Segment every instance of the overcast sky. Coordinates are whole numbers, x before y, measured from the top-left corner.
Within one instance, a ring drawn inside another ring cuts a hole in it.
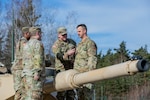
[[[62,14],[62,15],[67,12],[70,11],[76,11],[78,14],[78,24],[83,23],[87,25],[88,29],[88,33],[92,40],[93,39],[97,44],[99,52],[101,49],[104,54],[110,47],[110,49],[119,48],[119,44],[123,41],[127,42],[126,43],[127,49],[129,49],[131,52],[135,50],[140,48],[142,46],[148,45],[148,51],[150,51],[150,0],[49,0],[42,0],[47,3],[45,4],[48,5],[50,4],[58,8]]]

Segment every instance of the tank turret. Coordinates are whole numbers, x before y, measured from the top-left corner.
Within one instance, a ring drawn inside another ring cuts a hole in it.
[[[73,89],[78,88],[80,88],[83,84],[92,83],[99,81],[106,80],[106,79],[110,79],[123,76],[132,75],[133,75],[139,72],[144,72],[149,70],[149,63],[145,60],[131,60],[126,62],[114,65],[101,68],[86,72],[82,73],[80,73],[77,71],[72,69],[62,72],[58,73],[54,80],[47,80],[45,83],[43,91],[44,95],[44,100],[55,100],[55,99],[50,93],[57,91],[61,91]],[[12,75],[7,76],[1,75],[0,78],[0,93],[4,92],[3,93],[3,95],[0,95],[0,98],[5,100],[13,100],[12,98],[14,94],[13,87],[13,82]],[[4,80],[9,77],[10,78],[9,81],[9,83],[4,83]],[[9,95],[4,95],[4,94],[8,94],[9,92]],[[4,89],[7,90],[5,93]],[[8,87],[9,85],[9,89]]]

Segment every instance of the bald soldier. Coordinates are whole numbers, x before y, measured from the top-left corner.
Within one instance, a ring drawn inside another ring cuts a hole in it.
[[[96,68],[97,60],[97,56],[96,58],[97,52],[97,47],[94,41],[90,39],[87,35],[87,28],[85,24],[81,24],[76,27],[78,35],[81,39],[81,41],[77,46],[76,51],[76,55],[74,65],[74,69],[80,72],[86,72],[92,70]],[[88,84],[84,85],[82,86],[84,87],[77,89],[78,100],[92,100],[93,93],[92,89],[93,85],[91,84]]]
[[[11,70],[13,75],[14,82],[14,86],[15,94],[14,100],[20,100],[22,96],[23,93],[24,95],[24,89],[22,85],[22,79],[21,74],[23,69],[22,62],[23,48],[25,44],[26,44],[30,37],[29,31],[29,27],[23,27],[22,30],[22,37],[18,42],[16,46],[15,55],[15,59],[12,66]]]
[[[24,65],[22,75],[23,76],[25,91],[25,99],[23,100],[42,100],[42,90],[45,77],[45,68],[44,53],[44,49],[43,45],[40,40],[41,40],[41,29],[37,27],[33,27],[29,28],[30,35],[31,35],[30,39],[26,44],[23,49],[23,67]]]
[[[64,27],[59,27],[57,30],[58,35],[58,39],[54,44],[52,47],[52,50],[55,55],[55,66],[57,74],[59,72],[61,72],[69,69],[73,69],[73,65],[75,56],[75,50],[76,44],[74,40],[67,38],[67,29]],[[69,91],[59,92],[58,92],[56,97],[57,97],[58,100],[74,100],[75,94],[73,90],[67,90]]]

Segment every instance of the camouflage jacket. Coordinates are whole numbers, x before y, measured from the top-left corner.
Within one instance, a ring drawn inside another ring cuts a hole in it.
[[[23,52],[23,46],[27,43],[27,39],[24,37],[22,37],[19,41],[16,46],[15,55],[15,59],[12,66],[11,70],[13,71],[18,70],[22,70],[23,69],[22,64],[22,58],[23,54],[22,56]]]
[[[35,73],[39,75],[40,76],[45,76],[45,67],[44,52],[44,48],[42,43],[40,43],[42,42],[36,39],[32,38],[26,43],[26,44],[23,49],[23,74],[21,75],[25,76],[23,75],[33,76]]]
[[[89,38],[88,37],[83,41],[81,41],[78,45],[76,49],[76,55],[74,65],[74,69],[78,70],[79,72],[83,72],[95,69],[96,68],[97,60],[96,53],[97,55],[97,47],[94,41],[93,41]]]
[[[67,39],[67,41],[66,42],[59,40],[56,41],[52,47],[52,50],[55,55],[55,66],[56,70],[64,71],[65,70],[72,69],[73,67],[73,66],[75,55],[70,56],[66,55],[66,53],[67,51],[76,47],[76,42],[75,41],[71,39]]]

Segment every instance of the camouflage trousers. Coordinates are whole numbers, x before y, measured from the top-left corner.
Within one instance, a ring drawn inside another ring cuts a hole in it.
[[[57,99],[58,100],[75,100],[75,94],[74,90],[66,90],[68,91],[57,92],[57,97],[56,95]]]
[[[25,99],[23,100],[41,100],[43,99],[42,95],[43,97],[42,92],[43,84],[43,80],[42,79],[36,80],[34,80],[33,76],[24,76],[23,79],[23,84],[25,88]]]
[[[22,96],[24,93],[23,81],[21,76],[22,70],[15,70],[13,73],[14,86],[15,94],[14,100],[23,100],[23,96]]]
[[[78,100],[93,100],[93,88],[88,88],[84,86],[81,88],[77,89],[77,92]]]
[[[74,90],[66,90],[68,91],[57,92],[56,98],[58,99],[56,100],[75,100],[75,94]],[[65,71],[63,69],[61,70],[56,70],[55,73],[55,78],[56,76],[59,72]]]

